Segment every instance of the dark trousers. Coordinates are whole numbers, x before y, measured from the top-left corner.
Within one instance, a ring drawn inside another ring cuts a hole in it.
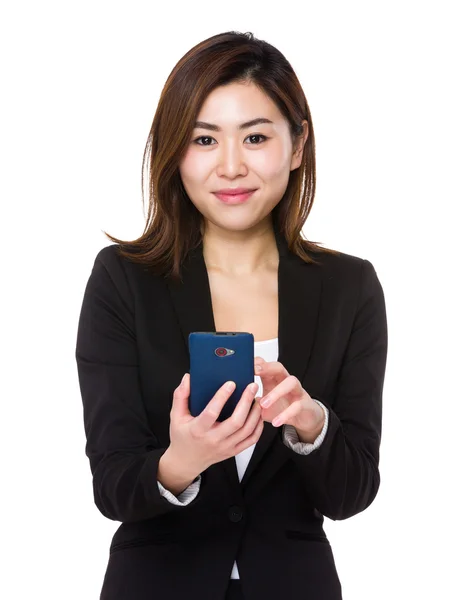
[[[230,579],[230,581],[225,598],[228,600],[244,600],[244,595],[243,595],[241,583],[239,579]]]

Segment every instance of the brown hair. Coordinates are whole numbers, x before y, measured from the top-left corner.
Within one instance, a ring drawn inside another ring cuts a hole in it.
[[[311,115],[305,95],[290,64],[281,52],[267,42],[257,39],[250,32],[244,33],[230,31],[213,36],[199,43],[182,57],[171,72],[162,91],[144,151],[141,175],[141,184],[144,204],[144,182],[145,164],[149,164],[149,207],[144,233],[132,242],[123,241],[104,232],[109,239],[119,245],[118,252],[121,256],[144,265],[157,273],[180,280],[180,265],[190,251],[201,243],[203,216],[191,201],[184,188],[179,173],[178,166],[190,142],[197,116],[206,98],[216,87],[235,82],[253,82],[273,100],[289,123],[292,141],[302,134],[302,120],[307,119],[309,134],[304,146],[301,165],[291,172],[287,188],[281,200],[272,211],[273,224],[286,239],[290,250],[308,263],[317,263],[308,252],[315,251],[338,254],[336,250],[318,247],[317,243],[302,239],[301,231],[313,205],[316,184],[315,141]]]

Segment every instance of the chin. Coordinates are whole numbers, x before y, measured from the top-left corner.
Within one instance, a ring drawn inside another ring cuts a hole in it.
[[[215,222],[216,226],[223,229],[230,231],[246,231],[254,229],[258,226],[261,220],[255,219],[257,220],[251,219],[240,218],[238,219],[233,219],[229,221],[223,222]]]

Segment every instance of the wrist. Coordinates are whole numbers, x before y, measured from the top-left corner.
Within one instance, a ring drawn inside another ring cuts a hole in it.
[[[296,427],[296,431],[300,442],[305,443],[314,443],[319,436],[323,429],[325,422],[325,413],[322,407],[320,407],[321,418],[316,426],[311,430],[303,430]]]
[[[161,457],[159,461],[157,476],[158,481],[168,490],[176,496],[186,489],[196,478],[200,474],[187,470],[186,465],[175,456],[170,445]]]

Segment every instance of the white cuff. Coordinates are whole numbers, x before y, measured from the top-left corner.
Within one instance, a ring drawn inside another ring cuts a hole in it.
[[[201,482],[201,475],[198,475],[196,479],[183,491],[177,496],[177,497],[168,490],[158,481],[157,481],[160,492],[163,497],[173,504],[181,506],[185,506],[194,500],[198,493],[200,488]]]

